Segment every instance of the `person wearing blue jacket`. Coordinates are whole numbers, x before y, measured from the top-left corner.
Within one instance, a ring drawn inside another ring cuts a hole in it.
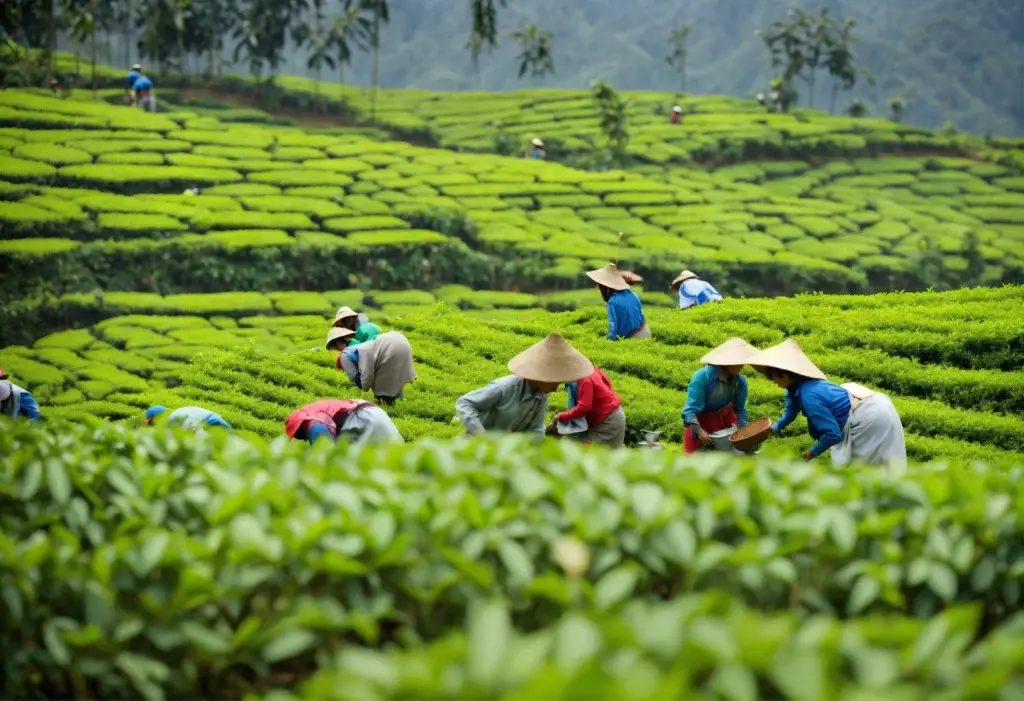
[[[838,385],[828,381],[824,373],[809,360],[795,340],[789,339],[782,343],[752,356],[749,363],[779,387],[786,390],[785,412],[772,426],[773,434],[780,435],[801,413],[806,417],[808,431],[815,444],[803,453],[804,460],[811,460],[830,450],[833,464],[841,466],[855,461],[878,465],[901,465],[907,463],[904,433],[900,417],[888,396],[853,383]]]
[[[156,112],[156,101],[153,92],[153,84],[151,80],[144,75],[140,75],[135,81],[133,85],[132,90],[136,97],[137,106],[147,112]]]
[[[607,338],[610,340],[651,338],[651,332],[647,326],[642,303],[637,295],[630,288],[629,284],[615,265],[610,263],[600,269],[587,272],[587,276],[596,284],[607,306],[609,328]]]
[[[715,447],[711,434],[733,427],[744,427],[748,421],[747,401],[748,395],[748,384],[741,372],[749,357],[757,350],[743,339],[735,337],[730,339],[701,358],[702,368],[695,372],[688,385],[685,403],[681,413],[684,426],[684,453],[691,454],[703,448],[711,449]]]
[[[133,89],[136,81],[142,76],[141,68],[140,64],[137,63],[132,65],[130,70],[126,78],[126,102],[134,106],[135,104],[135,94]]]
[[[678,293],[678,307],[683,310],[702,305],[711,302],[722,301],[723,297],[712,284],[700,279],[695,273],[685,270],[671,282],[669,289]]]
[[[207,427],[218,427],[230,430],[231,426],[221,417],[214,412],[195,406],[184,406],[170,413],[167,418],[167,423],[185,429],[197,431]],[[167,412],[166,407],[159,405],[149,407],[145,414],[147,425],[152,425],[157,417]]]
[[[34,422],[40,421],[41,417],[40,411],[37,403],[31,394],[23,388],[12,383],[0,368],[0,415],[13,419],[24,418]]]

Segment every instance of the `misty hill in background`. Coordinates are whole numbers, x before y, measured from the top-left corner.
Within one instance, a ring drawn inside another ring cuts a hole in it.
[[[505,90],[532,86],[528,80],[518,81],[515,59],[518,49],[507,33],[529,22],[553,31],[556,74],[541,85],[552,87],[586,87],[594,79],[609,79],[617,89],[680,90],[680,78],[665,62],[668,31],[676,23],[690,23],[688,91],[751,96],[766,89],[772,74],[765,48],[753,32],[786,15],[788,0],[692,0],[686,3],[652,0],[512,0],[500,14],[502,45],[493,54],[483,56],[477,77],[464,46],[469,28],[469,13],[464,0],[390,0],[391,23],[382,34],[381,85],[392,87]],[[826,6],[838,17],[851,17],[858,22],[858,59],[878,80],[874,88],[862,82],[852,94],[871,104],[873,115],[888,115],[888,99],[899,94],[908,104],[904,120],[936,128],[950,122],[966,132],[1024,135],[1024,0],[819,0],[803,4],[806,10]],[[360,54],[344,79],[368,84],[371,60]],[[822,75],[813,106],[830,108],[831,82]],[[281,72],[309,75],[304,55],[296,54]],[[846,110],[852,95],[840,94],[835,109]],[[802,105],[806,105],[806,86],[799,84]]]

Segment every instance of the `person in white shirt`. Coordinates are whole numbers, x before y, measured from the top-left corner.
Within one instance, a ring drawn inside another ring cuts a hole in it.
[[[679,308],[683,310],[710,302],[722,301],[722,295],[709,283],[700,279],[696,274],[688,270],[684,270],[672,282],[669,288],[670,292],[678,292],[679,302]]]

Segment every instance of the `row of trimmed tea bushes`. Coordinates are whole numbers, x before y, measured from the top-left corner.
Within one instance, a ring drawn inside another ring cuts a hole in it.
[[[797,336],[820,366],[838,381],[855,380],[891,394],[904,421],[911,454],[920,459],[956,457],[1001,461],[1024,449],[1024,433],[1021,364],[1024,354],[1018,313],[1021,287],[995,291],[966,291],[943,299],[942,295],[892,296],[880,308],[820,304],[829,297],[766,301],[732,301],[687,312],[647,308],[656,341],[624,347],[606,342],[604,312],[598,307],[561,317],[536,310],[498,315],[504,321],[487,321],[495,313],[486,309],[469,318],[432,311],[428,296],[378,296],[377,302],[390,299],[381,312],[368,310],[377,323],[404,331],[411,341],[420,378],[392,413],[405,437],[456,435],[461,429],[451,422],[455,397],[505,373],[505,361],[537,339],[557,329],[610,374],[628,412],[630,440],[640,440],[643,429],[661,429],[669,440],[679,441],[683,427],[678,416],[688,381],[705,350],[736,334],[764,348],[786,336]],[[322,305],[315,314],[263,317],[244,316],[226,300],[210,299],[209,320],[194,316],[130,316],[110,318],[90,330],[62,332],[39,340],[34,347],[9,346],[0,353],[0,364],[35,391],[49,414],[82,420],[137,418],[148,404],[200,403],[218,411],[241,430],[275,436],[291,408],[323,396],[348,396],[354,391],[333,367],[333,356],[319,349],[331,313],[322,297],[282,295],[279,302]],[[885,337],[887,326],[903,336],[906,347],[897,354],[835,346],[830,327]],[[751,371],[750,416],[781,414],[783,393]],[[788,439],[771,442],[764,450],[793,455],[808,441],[800,420]],[[927,359],[944,365],[922,365],[912,361],[916,333],[925,338]],[[932,356],[931,338],[941,335],[948,350],[945,355]],[[339,304],[358,301],[343,292],[327,295]],[[552,410],[565,405],[564,393],[552,398]],[[971,357],[973,349],[987,345],[991,351]],[[199,295],[187,303],[201,309],[204,303]],[[962,358],[969,358],[968,370],[955,367]],[[100,361],[118,368],[108,372]],[[203,355],[197,366],[186,364]]]
[[[908,646],[918,676],[941,662],[1004,621],[1014,630],[1021,601],[1020,468],[1000,470],[980,466],[918,467],[896,472],[859,467],[837,472],[821,464],[621,452],[597,460],[567,441],[531,448],[520,438],[353,450],[285,441],[259,444],[225,436],[196,437],[162,431],[20,426],[0,430],[0,446],[10,458],[0,465],[0,656],[4,697],[237,698],[257,680],[257,687],[313,672],[321,655],[357,645],[418,647],[459,627],[469,611],[494,596],[509,599],[511,614],[501,626],[536,632],[564,616],[617,615],[636,626],[639,605],[655,605],[649,616],[678,616],[644,627],[655,641],[671,628],[668,644],[687,631],[705,654],[725,656],[737,665],[771,658],[772,642],[791,638],[798,624],[828,640],[829,616],[868,617],[846,644],[863,644]],[[564,623],[562,664],[597,651],[586,622]],[[770,613],[745,637],[728,627],[728,619],[744,615],[733,598]],[[932,621],[875,622],[870,613],[894,612]],[[719,592],[670,604],[656,603],[710,588]],[[539,643],[531,655],[516,655],[515,669],[545,651]],[[791,671],[807,670],[807,658],[790,658]],[[501,630],[488,630],[489,646],[502,642]],[[565,552],[565,536],[578,538],[574,551]],[[951,667],[944,683],[964,683]]]
[[[494,701],[513,698],[564,701],[583,698],[593,701],[647,701],[653,698],[700,698],[751,701],[762,698],[814,701],[827,698],[860,699],[1011,699],[1021,670],[1024,642],[1022,619],[1014,618],[973,647],[970,642],[978,617],[968,606],[944,612],[929,623],[902,619],[867,617],[841,622],[822,617],[805,622],[784,614],[759,615],[719,594],[687,596],[656,604],[632,602],[600,612],[571,611],[540,631],[521,632],[513,624],[509,604],[491,600],[471,607],[465,628],[429,645],[382,650],[351,646],[324,657],[315,675],[296,690],[272,690],[250,697],[270,701],[360,701],[364,699],[455,698]],[[613,599],[624,576],[608,581],[608,597]]]

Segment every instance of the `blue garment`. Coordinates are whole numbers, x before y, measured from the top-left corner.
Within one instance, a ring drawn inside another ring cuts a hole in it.
[[[132,86],[133,91],[137,93],[152,90],[153,84],[149,78],[145,76],[139,76]]]
[[[578,381],[574,381],[567,384],[566,388],[568,396],[568,409],[570,410],[574,408],[578,401]]]
[[[128,73],[126,81],[129,89],[133,88],[136,81],[142,76],[141,72],[133,70]]]
[[[679,309],[685,309],[715,301],[722,301],[722,295],[709,283],[700,279],[691,278],[683,282],[679,288]]]
[[[748,417],[747,408],[748,387],[746,378],[741,375],[733,377],[717,366],[706,365],[693,374],[688,386],[686,400],[681,413],[684,424],[698,426],[697,415],[706,412],[716,412],[731,402],[740,426],[746,426]]]
[[[19,418],[25,418],[33,422],[38,422],[41,418],[40,410],[35,398],[26,390],[6,380],[10,385],[11,391],[10,395],[0,408],[0,412],[15,420]]]
[[[361,375],[358,369],[359,367],[359,352],[357,347],[349,346],[342,351],[342,356],[347,357],[351,362],[355,369],[354,374],[350,378],[355,386],[362,388]]]
[[[543,159],[544,155],[542,150],[538,149],[532,149],[530,155],[531,159],[538,160]]]
[[[307,439],[310,444],[314,444],[319,438],[327,438],[333,441],[337,438],[324,423],[318,422],[311,422],[307,430]]]
[[[784,415],[772,426],[773,433],[781,433],[802,412],[807,419],[809,435],[817,441],[810,451],[814,458],[842,441],[844,428],[851,412],[851,404],[849,394],[846,389],[825,380],[809,379],[800,379],[787,390]]]
[[[159,405],[155,405],[148,408],[145,413],[145,417],[147,422],[152,421],[152,419],[161,414],[167,411],[165,406]]]
[[[214,412],[196,406],[186,406],[173,411],[168,417],[167,422],[171,425],[177,425],[183,428],[194,430],[204,425],[222,427],[230,430],[231,426],[221,417]],[[155,417],[167,411],[165,407],[157,405],[149,408],[146,412],[147,423]]]
[[[638,296],[631,290],[627,289],[612,292],[607,302],[607,311],[609,324],[608,339],[613,340],[629,337],[640,329],[646,322],[641,302]]]
[[[548,402],[547,395],[531,386],[527,381],[516,376],[509,376],[490,383],[484,387],[469,393],[456,400],[456,416],[470,435],[477,435],[489,430],[511,432],[533,432],[537,440],[543,440],[545,427],[544,423]]]

